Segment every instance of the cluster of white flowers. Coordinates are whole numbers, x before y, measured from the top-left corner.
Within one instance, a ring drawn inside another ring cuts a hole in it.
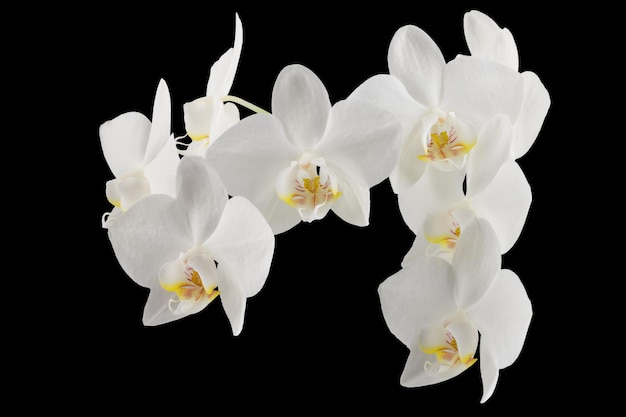
[[[114,178],[106,183],[106,196],[114,207],[101,220],[121,267],[137,283],[150,289],[143,316],[144,325],[160,325],[200,311],[219,295],[235,336],[242,331],[247,299],[260,291],[270,273],[276,236],[301,223],[323,219],[330,210],[350,225],[365,227],[370,223],[370,188],[389,178],[403,218],[416,237],[399,271],[383,281],[378,289],[383,316],[391,332],[411,351],[399,382],[406,387],[428,386],[456,376],[479,360],[484,402],[493,394],[500,370],[514,363],[521,351],[532,316],[531,302],[517,274],[502,267],[502,257],[519,238],[531,204],[531,188],[517,161],[535,142],[550,107],[550,96],[538,76],[529,71],[519,72],[518,51],[513,36],[484,13],[475,10],[464,14],[463,27],[469,53],[446,62],[435,42],[421,29],[411,24],[398,29],[390,43],[387,56],[389,73],[374,75],[356,88],[347,98],[332,104],[323,82],[305,65],[288,65],[277,75],[268,112],[230,93],[242,51],[244,27],[236,14],[234,43],[211,67],[205,96],[183,105],[185,134],[178,138],[171,133],[171,106],[168,86],[162,79],[157,87],[151,120],[137,112],[124,113],[100,125],[102,151]],[[242,118],[238,106],[254,112]]]

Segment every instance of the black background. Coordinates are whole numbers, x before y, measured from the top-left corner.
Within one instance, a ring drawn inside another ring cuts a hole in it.
[[[595,66],[583,40],[592,26],[583,11],[545,10],[542,6],[500,2],[497,6],[473,2],[460,7],[445,3],[398,5],[387,2],[355,9],[317,3],[246,7],[229,4],[135,10],[114,2],[79,11],[75,18],[47,22],[53,29],[39,34],[51,57],[45,62],[57,71],[47,81],[64,103],[52,106],[62,114],[53,128],[71,144],[70,160],[57,167],[58,172],[69,173],[62,212],[71,215],[69,243],[60,246],[72,266],[55,272],[70,282],[48,294],[55,307],[46,310],[43,327],[53,329],[54,337],[42,336],[37,345],[59,347],[32,374],[41,387],[60,387],[66,393],[54,399],[66,409],[77,406],[71,398],[82,397],[91,408],[171,407],[182,413],[194,409],[244,411],[250,406],[260,413],[350,412],[385,411],[385,415],[428,412],[539,410],[547,405],[553,410],[585,402],[578,392],[586,385],[577,370],[596,358],[567,326],[587,312],[588,304],[578,302],[568,291],[578,286],[575,276],[565,272],[563,265],[574,260],[566,248],[578,239],[568,217],[572,215],[572,178],[577,179],[582,164],[569,162],[569,153],[581,143],[586,130],[572,127],[574,121],[589,113],[583,103],[571,112],[576,90],[584,90],[585,62]],[[429,33],[449,60],[459,53],[467,53],[462,26],[464,12],[478,8],[512,31],[520,53],[520,69],[533,71],[542,79],[553,101],[536,143],[519,162],[533,189],[533,202],[520,240],[503,258],[503,266],[518,273],[533,303],[534,314],[523,350],[514,365],[501,370],[497,388],[487,404],[479,404],[482,388],[478,365],[441,385],[409,389],[398,385],[408,351],[386,328],[380,309],[376,287],[397,270],[414,237],[404,224],[387,180],[372,188],[371,223],[366,229],[350,226],[333,215],[311,224],[301,224],[276,238],[275,258],[265,286],[248,304],[243,333],[234,338],[219,299],[199,314],[160,327],[144,327],[140,321],[148,291],[136,285],[119,267],[99,218],[111,208],[104,195],[105,182],[112,177],[101,151],[97,128],[104,122],[126,111],[139,111],[150,117],[157,83],[163,77],[171,90],[173,134],[183,135],[182,105],[204,94],[210,65],[233,43],[235,11],[239,12],[244,28],[243,51],[231,93],[269,110],[274,79],[285,65],[301,62],[315,72],[326,85],[332,102],[339,101],[370,76],[387,72],[387,48],[395,30],[406,24],[415,24]],[[46,40],[46,33],[58,35]]]

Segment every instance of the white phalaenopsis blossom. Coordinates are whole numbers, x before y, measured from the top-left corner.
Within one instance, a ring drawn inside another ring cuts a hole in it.
[[[510,31],[506,28],[500,28],[495,21],[484,13],[473,9],[464,15],[463,23],[466,42],[472,56],[484,58],[504,65],[516,71],[519,71],[519,56],[515,41]],[[512,156],[516,159],[522,157],[529,149],[535,141],[546,117],[551,103],[549,93],[537,75],[530,71],[520,73],[524,80],[523,100],[521,110],[514,124],[512,150]]]
[[[488,184],[473,182],[468,179],[466,193],[459,185],[460,173],[442,173],[431,167],[427,169],[422,179],[407,191],[398,195],[398,203],[401,215],[407,225],[416,235],[416,239],[425,239],[434,245],[440,244],[443,248],[456,239],[451,235],[459,235],[463,231],[457,227],[462,217],[478,217],[486,219],[492,226],[496,234],[503,255],[508,252],[519,239],[527,218],[532,200],[532,192],[527,179],[516,161],[510,160],[503,165]]]
[[[128,210],[109,227],[108,232],[113,249],[122,268],[137,284],[150,289],[143,316],[144,325],[158,325],[201,311],[219,294],[234,335],[238,335],[242,329],[247,298],[258,293],[266,280],[273,256],[275,239],[271,229],[262,215],[246,198],[235,196],[230,199],[218,175],[206,160],[198,156],[185,156],[179,164],[176,180],[176,197],[162,194],[153,194],[140,201]]]
[[[532,316],[532,306],[521,281],[513,271],[501,268],[501,257],[496,237],[488,222],[483,219],[475,218],[465,225],[465,230],[458,240],[451,263],[437,256],[417,257],[404,264],[401,270],[384,281],[379,288],[379,295],[384,318],[390,330],[410,351],[399,381],[405,387],[418,387],[440,383],[456,376],[478,361],[483,385],[482,403],[487,401],[493,393],[499,377],[499,370],[509,366],[518,358],[524,343]],[[480,345],[479,358],[474,357]]]
[[[108,227],[118,216],[144,197],[154,193],[174,195],[175,174],[180,158],[171,131],[171,107],[169,91],[166,82],[161,78],[156,91],[151,121],[143,114],[133,111],[124,113],[102,124],[99,129],[102,150],[109,167],[115,178],[106,182],[106,197],[115,206],[113,210],[103,222],[103,227]]]
[[[243,30],[241,21],[238,14],[235,14],[235,28],[234,45],[225,52],[211,67],[205,95],[183,105],[185,129],[188,136],[192,139],[184,153],[186,155],[191,154],[202,155],[208,147],[218,139],[223,132],[240,120],[239,110],[235,104],[223,102],[228,96],[233,84],[240,58],[243,44]]]
[[[493,119],[499,115],[506,115],[513,123],[519,116],[524,88],[524,79],[517,71],[489,60],[459,55],[448,63],[434,41],[421,29],[411,24],[399,29],[392,38],[388,52],[389,74],[375,75],[356,88],[352,95],[374,103],[392,112],[402,121],[404,129],[403,147],[399,162],[389,177],[395,193],[403,192],[420,180],[427,167],[431,165],[444,172],[468,170],[469,160],[475,159],[474,166],[481,166],[486,156],[482,154],[493,146],[501,150],[502,158],[488,161],[492,165],[502,163],[510,157],[511,136],[502,134],[499,130],[503,125]],[[480,152],[475,145],[483,141]]]
[[[352,225],[363,226],[369,224],[370,188],[387,178],[397,161],[400,147],[401,124],[388,111],[361,100],[350,98],[331,104],[327,91],[319,78],[311,70],[295,63],[286,67],[279,73],[272,92],[272,114],[255,114],[244,119],[224,133],[221,139],[207,150],[206,157],[218,170],[230,193],[247,197],[260,209],[276,234],[289,230],[301,221],[310,222],[323,218],[331,209],[341,218]]]

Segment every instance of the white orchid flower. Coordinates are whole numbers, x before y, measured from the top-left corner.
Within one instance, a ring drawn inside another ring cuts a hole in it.
[[[504,65],[519,72],[519,54],[514,38],[508,28],[502,28],[490,17],[484,13],[476,10],[472,10],[466,13],[463,20],[464,32],[467,45],[472,56],[484,58]],[[539,77],[533,71],[525,71],[520,74],[524,80],[523,102],[520,113],[514,124],[514,134],[512,154],[515,159],[522,157],[529,149],[535,141],[546,117],[551,103],[550,95]]]
[[[124,113],[102,124],[99,129],[102,151],[110,169],[115,177],[106,183],[106,197],[114,206],[114,210],[103,217],[103,227],[108,227],[114,219],[144,197],[154,193],[175,194],[175,174],[180,158],[171,131],[171,107],[169,91],[166,82],[161,78],[156,91],[151,122],[145,115],[135,111]]]
[[[286,66],[279,74],[272,92],[272,114],[257,114],[247,117],[224,133],[221,139],[209,148],[205,156],[218,170],[231,194],[246,196],[260,209],[276,234],[289,230],[301,221],[310,222],[323,218],[331,209],[341,218],[352,225],[363,226],[369,224],[370,188],[387,178],[397,161],[400,147],[401,125],[390,113],[376,106],[357,99],[346,99],[331,106],[327,91],[319,78],[310,69],[298,64]]]
[[[422,179],[407,191],[398,195],[398,205],[402,216],[406,224],[416,235],[416,240],[425,239],[435,247],[440,246],[444,250],[447,242],[453,242],[453,235],[463,234],[462,223],[471,217],[479,217],[488,221],[493,227],[503,255],[509,251],[519,238],[527,218],[532,200],[532,191],[530,185],[519,164],[514,160],[509,160],[501,166],[488,183],[478,179],[472,181],[469,176],[465,193],[459,183],[462,179],[459,173],[442,173],[432,167],[427,169]]]
[[[242,197],[229,197],[217,173],[201,156],[185,156],[179,165],[176,180],[176,197],[162,194],[152,194],[136,204],[109,227],[108,232],[113,249],[122,268],[137,284],[150,289],[143,316],[144,325],[159,325],[199,312],[219,295],[234,335],[238,335],[242,330],[247,299],[260,291],[268,275],[274,250],[274,235],[262,215],[249,201]]]
[[[400,378],[401,385],[408,387],[420,387],[439,383],[459,375],[479,360],[483,389],[482,402],[487,401],[494,392],[499,376],[499,370],[509,366],[518,358],[524,343],[532,315],[532,306],[522,283],[513,271],[500,268],[501,260],[496,237],[488,222],[482,219],[474,219],[468,223],[465,231],[459,240],[451,263],[435,256],[416,258],[382,283],[378,290],[384,318],[390,330],[410,351]],[[476,353],[480,345],[478,359]]]
[[[182,153],[186,155],[193,154],[200,155],[204,154],[205,150],[220,137],[223,132],[240,120],[240,114],[236,105],[231,102],[224,102],[229,98],[229,94],[233,84],[240,58],[243,44],[243,28],[239,15],[235,13],[235,31],[233,47],[229,48],[211,67],[205,96],[183,104],[184,122],[187,135],[192,141]]]
[[[478,142],[485,142],[485,147],[495,146],[506,150],[510,154],[511,142],[497,143],[512,139],[508,136],[491,135],[487,136],[480,133],[488,132],[486,124],[499,114],[508,116],[512,121],[516,120],[520,111],[523,91],[523,78],[514,70],[488,60],[459,55],[448,63],[434,41],[421,29],[410,24],[401,28],[394,34],[388,50],[389,74],[375,75],[356,88],[352,95],[379,105],[395,114],[403,122],[404,134],[402,154],[397,165],[389,177],[395,192],[400,193],[409,188],[421,178],[429,164],[444,172],[466,170],[469,158],[480,158],[472,152]]]

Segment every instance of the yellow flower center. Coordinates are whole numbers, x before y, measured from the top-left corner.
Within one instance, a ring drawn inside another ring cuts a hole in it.
[[[162,287],[166,290],[174,293],[178,296],[179,300],[185,300],[194,302],[198,302],[204,297],[208,297],[209,301],[211,301],[219,295],[216,285],[210,288],[205,288],[197,271],[187,265],[185,268],[185,279],[176,281],[168,285],[161,282]]]
[[[466,156],[475,145],[477,141],[475,131],[469,124],[450,113],[449,114],[440,116],[430,128],[424,139],[424,153],[417,156],[418,159],[427,162],[434,162],[439,164],[440,169],[446,169],[440,163],[449,164],[453,167],[459,168],[463,166],[465,162]]]
[[[462,364],[469,367],[478,360],[471,355],[468,355],[463,358],[459,355],[458,346],[456,340],[448,331],[446,335],[445,345],[435,348],[434,351],[421,348],[422,350],[429,354],[435,354],[439,364],[448,367],[450,367]]]

